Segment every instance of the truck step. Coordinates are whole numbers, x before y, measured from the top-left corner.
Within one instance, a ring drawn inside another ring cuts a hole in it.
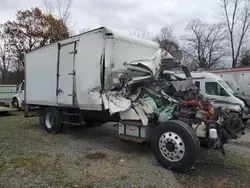
[[[79,114],[75,113],[62,112],[62,115],[77,116],[79,116]]]
[[[65,121],[62,121],[63,124],[76,126],[83,125],[80,123],[73,123]]]
[[[135,137],[131,136],[123,135],[119,135],[120,139],[122,140],[133,141],[131,142],[141,143],[146,142],[146,139],[142,138]]]

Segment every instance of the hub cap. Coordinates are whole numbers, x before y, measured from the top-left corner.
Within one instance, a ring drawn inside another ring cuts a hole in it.
[[[47,113],[45,117],[45,121],[46,127],[50,129],[51,127],[52,129],[53,121],[53,117],[51,113]]]
[[[162,134],[159,140],[159,147],[162,154],[167,160],[174,162],[180,161],[183,157],[185,153],[185,146],[183,141],[181,137],[175,133],[171,132],[167,132],[163,134]]]

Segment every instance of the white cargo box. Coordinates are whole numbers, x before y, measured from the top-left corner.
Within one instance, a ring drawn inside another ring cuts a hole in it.
[[[123,68],[124,62],[146,58],[153,56],[159,47],[157,43],[151,41],[123,35],[103,27],[50,45],[44,47],[30,52],[25,55],[25,78],[26,82],[25,103],[36,105],[76,107],[85,110],[102,110],[102,102],[101,93],[110,90],[112,86],[112,71]]]

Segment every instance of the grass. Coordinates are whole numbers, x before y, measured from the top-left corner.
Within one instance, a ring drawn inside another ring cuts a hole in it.
[[[86,155],[86,158],[89,159],[94,160],[103,159],[107,158],[107,155],[105,153],[99,152],[94,152],[96,153],[91,153]]]
[[[8,168],[5,163],[1,163],[0,166],[0,175],[5,172]]]
[[[0,117],[0,152],[2,156],[0,156],[0,186],[17,187],[35,179],[38,182],[31,182],[30,186],[53,187],[99,187],[110,182],[110,187],[124,187],[124,185],[136,184],[134,187],[139,186],[138,182],[131,180],[136,179],[145,181],[145,186],[150,188],[161,187],[162,183],[161,178],[165,177],[171,176],[180,185],[184,187],[194,186],[201,187],[235,187],[239,183],[239,187],[248,183],[248,169],[250,169],[250,156],[237,155],[228,151],[225,158],[219,152],[202,151],[202,155],[197,163],[197,167],[194,172],[187,174],[173,174],[157,165],[147,159],[153,155],[148,155],[148,150],[146,147],[145,152],[148,157],[144,157],[144,149],[136,149],[144,146],[136,146],[131,143],[125,144],[120,144],[123,148],[117,151],[114,149],[107,149],[103,150],[98,148],[99,143],[93,146],[88,144],[89,148],[85,148],[83,153],[82,146],[83,140],[79,139],[72,134],[52,136],[45,133],[39,129],[36,117],[25,119],[21,116],[16,116]],[[73,151],[69,149],[75,141],[77,144],[73,146]],[[145,180],[147,178],[152,178],[152,181]],[[144,162],[149,163],[147,167]],[[140,172],[136,169],[138,165]],[[66,151],[64,147],[68,147]],[[67,144],[68,140],[70,144]]]
[[[30,157],[19,156],[13,157],[10,161],[10,165],[11,163],[14,167],[15,168],[22,168],[29,165],[36,165],[40,162],[43,157],[48,157],[48,155],[46,154],[38,153]]]
[[[225,166],[225,167],[234,168],[245,170],[250,169],[250,157],[243,156],[237,155],[238,154],[228,152],[226,156],[224,157],[219,153],[216,155],[212,155],[205,153],[201,157],[200,162],[208,164],[212,164],[214,165],[219,164]]]

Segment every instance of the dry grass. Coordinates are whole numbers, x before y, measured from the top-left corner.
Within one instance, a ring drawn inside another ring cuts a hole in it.
[[[176,174],[162,168],[158,164],[154,159],[149,147],[126,142],[120,142],[116,136],[116,132],[102,127],[98,127],[91,129],[72,129],[70,133],[64,133],[57,135],[50,135],[39,129],[37,118],[23,118],[21,113],[16,116],[0,116],[0,187],[41,187],[144,187],[152,188],[159,187],[213,187],[217,188],[232,187],[243,187],[249,184],[250,157],[227,151],[227,156],[223,158],[220,152],[211,152],[207,150],[203,150],[200,159],[195,166],[195,170],[187,174]]]

